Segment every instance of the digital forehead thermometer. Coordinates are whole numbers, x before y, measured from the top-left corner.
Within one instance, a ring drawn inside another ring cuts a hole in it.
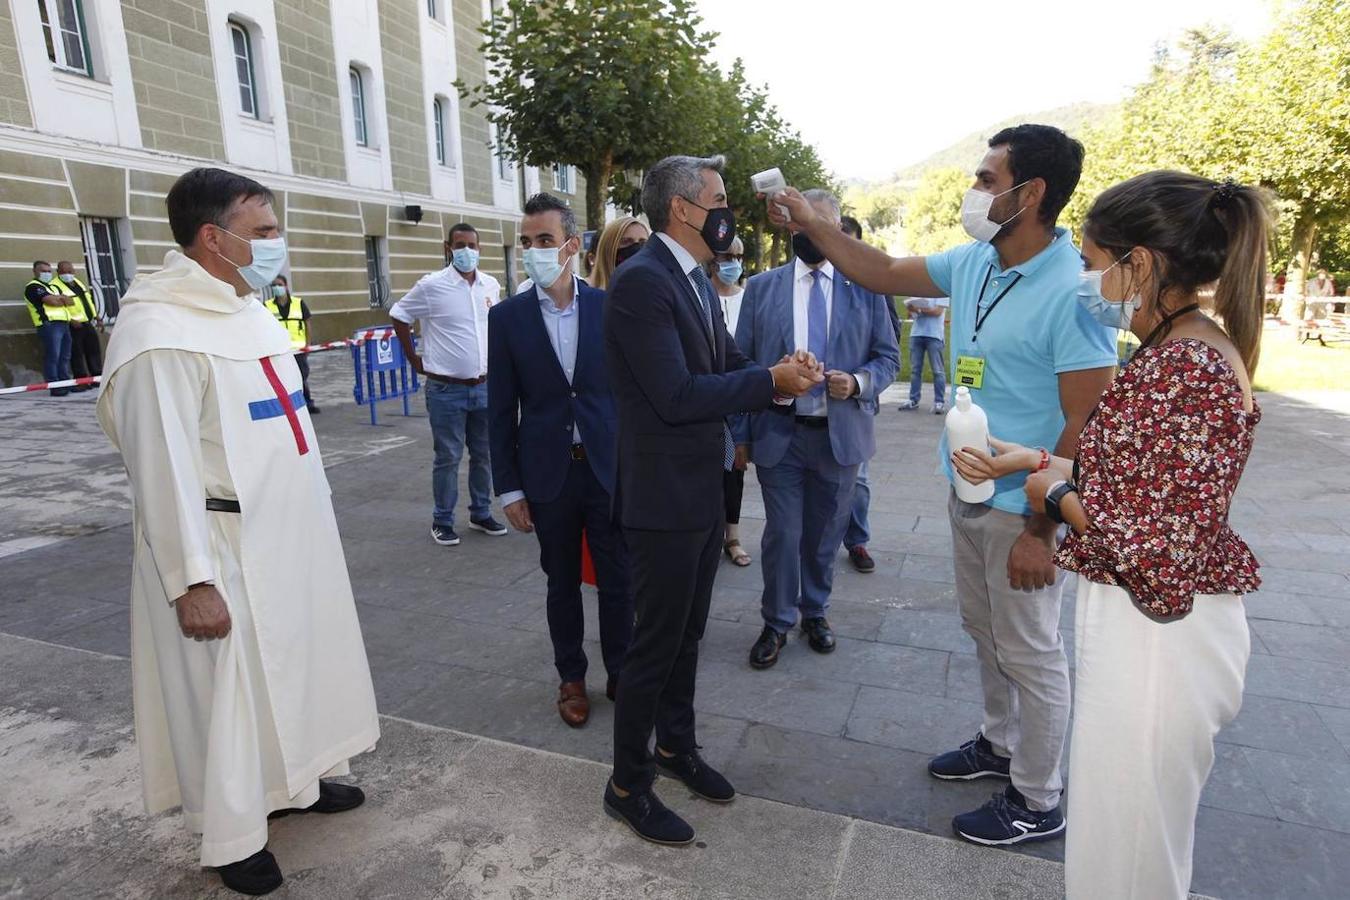
[[[756,193],[763,194],[770,199],[788,187],[780,169],[775,167],[751,176],[752,186]],[[790,213],[787,207],[781,204],[775,204],[781,213],[790,220]]]

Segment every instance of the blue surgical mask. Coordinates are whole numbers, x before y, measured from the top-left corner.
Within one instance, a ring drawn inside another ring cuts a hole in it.
[[[287,292],[286,286],[281,285],[273,285],[272,290],[272,297],[279,299],[285,297]]]
[[[1101,326],[1129,331],[1134,313],[1143,305],[1139,295],[1123,301],[1111,301],[1102,295],[1101,288],[1104,275],[1129,256],[1126,254],[1106,269],[1098,271],[1084,271],[1080,273],[1077,293],[1080,304]]]
[[[735,285],[738,281],[743,271],[743,265],[741,261],[730,261],[728,262],[722,262],[718,264],[717,276],[723,283],[729,286]]]
[[[566,261],[560,259],[562,248],[531,248],[525,250],[523,256],[523,266],[530,279],[540,288],[548,288],[554,285],[562,275],[566,266]]]
[[[480,259],[480,254],[478,250],[470,247],[463,247],[452,251],[452,263],[455,269],[463,274],[467,274],[476,270]]]
[[[235,266],[248,285],[256,291],[261,291],[267,288],[281,272],[287,258],[287,248],[285,239],[281,237],[269,239],[246,239],[234,234],[226,229],[220,228],[223,232],[239,240],[250,244],[252,253],[252,263],[241,266],[221,254],[217,253],[221,258]]]
[[[50,283],[53,279],[53,273],[49,272],[45,272],[39,273],[37,277],[39,281],[45,284]]]

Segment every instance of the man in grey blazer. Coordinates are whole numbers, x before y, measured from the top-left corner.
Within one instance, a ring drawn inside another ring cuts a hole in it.
[[[799,349],[813,351],[826,368],[826,382],[804,396],[776,403],[771,409],[753,414],[736,440],[750,444],[767,516],[761,549],[764,587],[761,610],[765,626],[749,655],[752,668],[773,666],[790,630],[799,622],[813,651],[831,653],[837,645],[827,617],[835,560],[848,522],[858,467],[875,452],[874,413],[877,397],[892,381],[899,366],[899,351],[884,296],[865,290],[839,274],[806,237],[795,235],[795,260],[748,280],[734,340],[752,360],[768,365]],[[840,224],[840,203],[830,192],[817,189],[804,194],[820,215]]]

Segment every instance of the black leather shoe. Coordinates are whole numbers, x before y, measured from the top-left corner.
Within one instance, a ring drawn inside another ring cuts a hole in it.
[[[626,798],[620,798],[609,781],[604,794],[603,808],[609,816],[628,825],[633,832],[643,839],[653,843],[675,846],[690,844],[694,838],[694,829],[679,816],[664,805],[650,788],[641,793],[632,793]]]
[[[265,848],[245,859],[215,869],[220,875],[225,886],[233,891],[249,895],[265,895],[280,887],[283,882],[283,877],[275,857]]]
[[[786,635],[778,632],[767,624],[749,653],[749,664],[756,669],[765,669],[771,667],[777,662],[780,649],[786,644]]]
[[[801,623],[801,631],[808,639],[808,643],[812,650],[823,654],[833,652],[837,646],[834,634],[827,621],[824,617],[804,618]]]
[[[727,779],[701,759],[697,749],[685,753],[667,757],[658,748],[655,757],[656,767],[662,774],[680,781],[696,795],[710,801],[718,803],[730,803],[735,797],[735,790]]]
[[[277,810],[269,815],[269,819],[276,819],[292,814],[314,813],[329,814],[344,812],[358,807],[364,803],[365,797],[364,792],[357,786],[320,780],[320,797],[314,804],[302,809],[289,809]]]

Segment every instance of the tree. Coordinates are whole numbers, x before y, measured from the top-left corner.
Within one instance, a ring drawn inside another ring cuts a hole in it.
[[[906,207],[904,217],[906,243],[910,254],[923,255],[939,252],[970,240],[961,223],[960,211],[963,198],[972,180],[968,172],[953,167],[931,171],[923,176]]]
[[[530,166],[573,165],[586,176],[586,220],[592,229],[604,222],[604,207],[615,173],[641,170],[678,148],[693,147],[714,125],[713,93],[704,59],[711,53],[713,34],[702,31],[691,0],[508,0],[505,9],[482,27],[484,60],[490,76],[483,84],[456,83],[472,107],[486,106],[488,119],[498,128],[499,153]]]

